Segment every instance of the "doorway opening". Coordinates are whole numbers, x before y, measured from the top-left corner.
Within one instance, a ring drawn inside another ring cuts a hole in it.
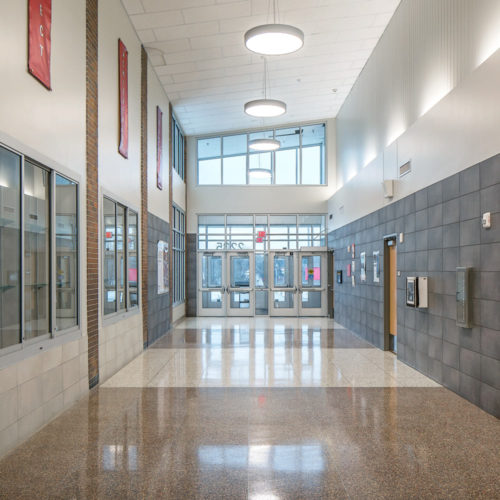
[[[304,317],[328,315],[327,278],[327,251],[322,248],[302,248],[297,251],[288,250],[263,252],[243,251],[217,252],[198,252],[198,275],[198,316],[205,316],[300,316]]]
[[[397,354],[397,254],[396,235],[391,235],[384,238],[384,329],[385,333],[384,338],[384,349]]]

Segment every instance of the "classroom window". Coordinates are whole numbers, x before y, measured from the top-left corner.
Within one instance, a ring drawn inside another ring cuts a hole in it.
[[[17,349],[25,343],[52,337],[78,324],[78,219],[77,215],[78,193],[77,183],[7,147],[0,146],[0,349]]]
[[[185,301],[185,213],[175,205],[173,207],[173,223],[172,227],[173,241],[172,250],[173,248],[173,305],[179,304]]]
[[[103,203],[104,248],[103,265],[103,311],[105,315],[126,311],[138,306],[138,297],[139,293],[138,282],[138,216],[136,212],[104,196]]]

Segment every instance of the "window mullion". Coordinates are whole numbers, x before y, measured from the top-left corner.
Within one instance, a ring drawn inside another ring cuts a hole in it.
[[[118,284],[119,277],[118,270],[118,247],[117,249],[118,241],[118,236],[117,232],[118,228],[118,205],[115,201],[114,206],[115,206],[114,217],[114,249],[115,271],[115,313],[119,311],[119,305]]]
[[[56,191],[55,187],[56,183],[56,175],[53,171],[49,172],[50,180],[49,201],[50,199],[50,218],[48,226],[48,230],[50,231],[50,258],[49,279],[50,301],[51,299],[49,327],[51,332],[51,336],[53,337],[57,331],[56,310],[56,286],[55,273],[57,268],[56,265],[56,230],[57,226],[56,215]]]
[[[125,310],[129,311],[128,310],[130,306],[129,301],[129,287],[128,273],[129,257],[128,253],[129,249],[128,240],[129,228],[128,230],[129,218],[129,209],[125,207],[124,212],[124,229],[123,242],[124,264],[124,282],[125,304]]]
[[[21,344],[24,344],[25,340],[25,271],[24,273],[25,265],[25,216],[24,218],[25,206],[24,192],[25,190],[25,158],[23,154],[21,157],[20,186],[20,231],[21,242],[20,243],[21,250],[20,263],[20,276],[19,280],[20,286],[20,327]]]

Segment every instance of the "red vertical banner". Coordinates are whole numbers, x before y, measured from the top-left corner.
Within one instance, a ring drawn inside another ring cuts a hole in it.
[[[28,71],[48,89],[51,90],[50,60],[51,50],[51,14],[52,0],[28,0]]]
[[[119,109],[120,125],[119,148],[119,152],[124,158],[128,158],[129,127],[128,118],[128,52],[125,46],[121,40],[119,40]]]
[[[156,143],[157,155],[157,185],[158,189],[163,190],[163,168],[162,164],[163,142],[163,134],[162,130],[163,118],[163,113],[158,105],[157,108],[157,139]]]

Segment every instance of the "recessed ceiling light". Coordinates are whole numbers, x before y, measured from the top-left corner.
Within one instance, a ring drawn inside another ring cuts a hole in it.
[[[267,24],[255,27],[247,31],[244,38],[246,47],[253,52],[265,55],[279,55],[288,54],[297,51],[303,46],[304,40],[304,33],[299,29],[291,25],[277,24]]]
[[[266,138],[256,139],[249,141],[249,149],[256,151],[273,151],[279,149],[281,145],[279,141],[274,139]]]
[[[286,104],[282,101],[271,99],[258,99],[245,103],[244,108],[245,113],[251,116],[258,117],[276,117],[281,115],[285,113],[287,108]]]

